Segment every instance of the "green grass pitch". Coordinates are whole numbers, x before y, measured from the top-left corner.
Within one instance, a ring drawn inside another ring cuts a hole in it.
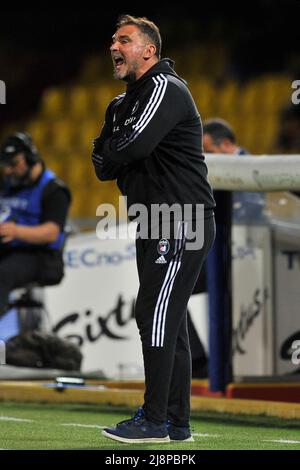
[[[110,440],[101,435],[101,427],[110,426],[131,416],[131,412],[124,409],[100,406],[84,405],[64,405],[0,402],[0,449],[37,450],[56,450],[60,449],[93,450],[127,450],[131,449],[164,450],[279,450],[300,450],[300,421],[290,421],[274,418],[227,415],[215,413],[205,413],[193,414],[191,423],[194,443],[142,444],[125,444]]]

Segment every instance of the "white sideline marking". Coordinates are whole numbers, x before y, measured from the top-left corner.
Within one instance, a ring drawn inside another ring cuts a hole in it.
[[[93,428],[104,429],[108,427],[108,426],[93,425],[89,425],[77,423],[62,423],[59,425],[64,426],[82,427],[87,428]],[[199,433],[192,433],[192,436],[197,437],[218,437],[220,436],[215,434]]]
[[[199,433],[192,433],[192,436],[195,437],[218,437],[220,436],[215,434]]]
[[[103,429],[107,427],[107,426],[94,425],[90,425],[75,423],[61,423],[61,426],[68,426],[79,427],[90,428],[94,428]]]
[[[0,416],[0,420],[5,421],[23,422],[32,422],[35,420],[27,419],[16,418],[14,417]]]
[[[268,440],[264,440],[264,442],[273,442],[278,443],[295,444],[300,444],[300,441],[292,440],[276,439],[273,440],[269,439]]]

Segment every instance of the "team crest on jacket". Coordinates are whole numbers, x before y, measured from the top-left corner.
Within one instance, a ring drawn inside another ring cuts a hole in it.
[[[137,100],[131,112],[131,114],[134,114],[137,110],[139,105],[139,101]]]
[[[166,259],[163,257],[169,252],[170,248],[170,244],[168,240],[163,238],[164,239],[159,240],[157,247],[158,254],[161,256],[154,262],[157,264],[163,264],[167,263]]]

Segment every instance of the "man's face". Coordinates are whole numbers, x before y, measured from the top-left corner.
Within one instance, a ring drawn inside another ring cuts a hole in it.
[[[3,175],[9,180],[12,185],[18,185],[21,181],[22,183],[23,178],[27,175],[29,167],[26,161],[24,153],[18,153],[10,160],[9,164],[5,165],[3,168]]]
[[[231,153],[231,152],[228,148],[227,142],[225,138],[221,143],[217,144],[215,143],[212,138],[209,134],[204,133],[203,136],[203,147],[204,153]]]
[[[140,71],[144,64],[144,56],[147,45],[146,37],[141,33],[137,26],[133,25],[126,25],[119,28],[114,35],[112,39],[112,44],[110,48],[112,58],[114,66],[114,78],[127,81],[135,81],[141,76]]]

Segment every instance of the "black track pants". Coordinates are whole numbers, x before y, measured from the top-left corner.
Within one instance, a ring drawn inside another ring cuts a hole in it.
[[[59,283],[63,275],[63,267],[61,253],[57,250],[52,250],[46,251],[37,249],[33,251],[27,250],[17,250],[14,251],[0,252],[0,317],[6,312],[7,305],[9,294],[13,289],[23,287],[30,283],[38,283],[42,285],[53,285]]]
[[[145,240],[138,238],[136,242],[137,254],[137,261],[140,285],[136,303],[135,313],[142,344],[145,374],[145,387],[144,408],[147,419],[160,424],[168,419],[175,424],[183,426],[188,426],[190,414],[191,358],[187,327],[187,305],[202,266],[207,254],[213,243],[215,235],[215,227],[214,216],[204,220],[204,246],[199,250],[187,249],[187,244],[184,238],[180,239],[170,238],[167,242],[156,239]]]
[[[12,253],[14,252],[4,255],[0,255],[0,316],[4,313],[7,306],[8,298],[10,291],[23,286],[29,283],[34,282],[38,279],[39,260],[38,257],[31,253],[27,252],[20,252]]]

